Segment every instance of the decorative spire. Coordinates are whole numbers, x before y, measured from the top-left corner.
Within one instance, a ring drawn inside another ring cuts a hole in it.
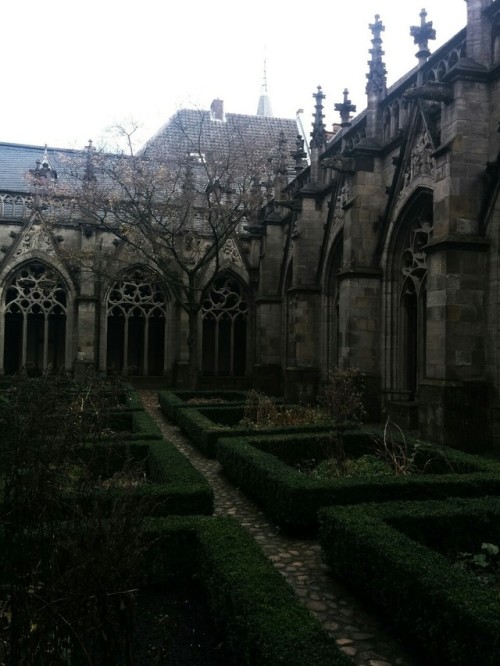
[[[343,90],[343,98],[344,98],[342,103],[336,103],[333,108],[340,113],[341,121],[341,127],[346,127],[350,126],[351,112],[356,112],[356,105],[352,104],[350,99],[348,99],[349,92],[347,88]]]
[[[410,26],[410,34],[414,39],[414,43],[418,45],[418,52],[415,54],[418,59],[419,65],[424,64],[430,55],[430,51],[428,47],[428,40],[436,40],[436,31],[432,28],[433,24],[432,21],[426,22],[427,13],[425,9],[421,9],[420,16],[421,21],[419,26]]]
[[[323,121],[324,117],[323,110],[323,100],[325,99],[325,95],[322,91],[321,86],[317,86],[317,92],[312,94],[316,101],[314,117],[314,122],[312,123],[313,129],[311,133],[311,141],[310,145],[311,149],[317,148],[319,150],[323,149],[326,145],[326,132],[325,125]]]
[[[288,142],[286,137],[284,131],[281,131],[279,136],[278,143],[278,158],[277,173],[280,175],[286,175],[288,171],[288,157],[289,153],[288,148]]]
[[[382,45],[381,32],[385,31],[385,27],[380,20],[378,13],[375,17],[375,23],[368,25],[373,35],[372,44],[373,45],[369,52],[372,56],[370,61],[368,61],[369,69],[367,76],[368,82],[366,88],[367,95],[383,96],[386,91],[386,68],[382,58],[384,52],[381,47]]]
[[[31,172],[35,177],[38,181],[42,178],[56,180],[57,178],[57,173],[55,169],[53,169],[48,156],[48,151],[47,144],[45,144],[44,151],[41,159],[36,160],[36,168]]]
[[[298,134],[295,141],[296,149],[291,155],[294,160],[295,164],[295,170],[297,174],[307,165],[306,159],[308,155],[304,149],[304,140],[302,136]]]
[[[267,60],[265,57],[264,62],[264,71],[262,88],[262,92],[259,98],[259,100],[257,112],[257,116],[264,116],[271,117],[273,116],[271,103],[270,98],[268,94],[267,83]]]

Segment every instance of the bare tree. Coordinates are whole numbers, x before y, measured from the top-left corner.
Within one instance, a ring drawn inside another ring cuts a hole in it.
[[[97,230],[112,232],[115,241],[78,257],[80,270],[86,262],[88,270],[110,273],[134,255],[135,261],[152,269],[186,314],[188,322],[188,373],[190,385],[196,387],[199,367],[198,348],[198,324],[202,292],[219,272],[222,250],[231,237],[237,244],[240,230],[255,217],[265,198],[273,194],[269,185],[275,168],[273,150],[277,151],[279,137],[260,139],[235,127],[219,127],[215,136],[205,112],[198,112],[198,123],[185,124],[180,113],[172,121],[175,131],[164,137],[158,136],[137,153],[132,150],[132,131],[121,128],[120,133],[129,149],[118,155],[94,149],[90,143],[85,152],[66,160],[64,177],[51,189],[47,218],[56,223],[70,214],[88,225],[89,234]]]

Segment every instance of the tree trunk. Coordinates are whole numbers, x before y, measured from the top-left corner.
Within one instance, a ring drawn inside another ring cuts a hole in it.
[[[192,391],[198,389],[199,383],[199,362],[198,327],[198,309],[191,308],[188,313],[188,377],[189,387]]]

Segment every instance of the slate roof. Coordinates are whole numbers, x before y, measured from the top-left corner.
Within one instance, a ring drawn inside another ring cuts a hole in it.
[[[163,154],[173,156],[192,152],[194,144],[199,140],[203,152],[226,150],[243,142],[255,149],[257,145],[269,156],[277,156],[279,136],[283,132],[287,142],[286,149],[288,155],[295,150],[295,143],[298,131],[295,119],[288,119],[227,113],[223,120],[213,120],[210,111],[181,110],[170,119],[145,145],[141,152],[145,153],[160,147]],[[0,142],[0,192],[23,193],[30,191],[28,177],[29,171],[36,168],[37,161],[42,161],[46,146],[27,145]],[[47,154],[51,167],[57,171],[60,179],[64,171],[64,160],[80,151],[47,147]],[[293,169],[293,161],[290,157],[290,168]]]
[[[46,147],[40,146],[6,143],[0,142],[0,192],[19,193],[24,193],[30,191],[30,186],[27,177],[29,171],[36,168],[37,162],[42,160]],[[47,148],[47,154],[51,167],[57,171],[62,173],[63,167],[61,161],[64,155],[74,155],[76,151],[52,148]]]

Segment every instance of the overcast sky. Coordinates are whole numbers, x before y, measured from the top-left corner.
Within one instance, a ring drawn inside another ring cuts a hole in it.
[[[226,112],[255,114],[262,89],[264,58],[267,62],[267,84],[275,116],[293,117],[299,108],[304,109],[303,126],[309,135],[314,103],[311,95],[320,84],[325,94],[325,120],[327,127],[339,120],[333,105],[342,100],[342,90],[347,87],[359,113],[366,105],[365,89],[371,34],[368,27],[378,13],[386,28],[382,35],[389,86],[417,63],[414,53],[418,50],[409,34],[409,27],[420,23],[419,13],[424,5],[438,37],[429,45],[432,52],[462,28],[467,20],[465,0],[353,0],[341,3],[334,0],[314,0],[305,3],[292,0],[140,0],[87,0],[78,3],[65,0],[2,0],[0,59],[2,66],[2,94],[0,104],[0,141],[61,147],[83,147],[91,137],[97,145],[106,138],[106,129],[116,123],[123,124],[133,119],[142,125],[140,138],[144,140],[158,130],[179,107],[208,108],[213,98],[223,98]]]

